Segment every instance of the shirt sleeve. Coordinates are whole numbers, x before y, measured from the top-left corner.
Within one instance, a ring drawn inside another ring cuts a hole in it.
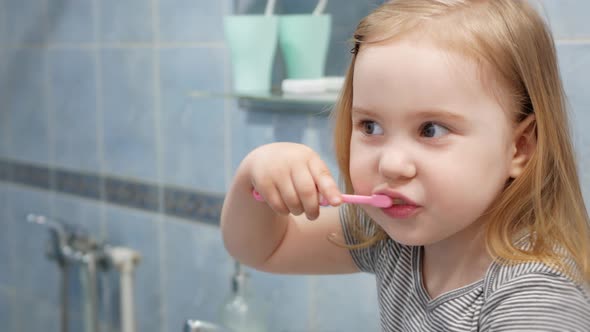
[[[347,245],[355,245],[361,243],[361,240],[355,236],[355,227],[362,235],[369,236],[373,234],[375,230],[375,226],[368,216],[358,208],[344,205],[340,209],[340,220],[342,227],[345,241]],[[358,267],[362,272],[375,273],[376,269],[386,241],[381,241],[371,246],[356,249],[350,249],[351,256]],[[356,216],[356,218],[350,217],[352,216]]]
[[[507,283],[493,293],[482,308],[480,327],[480,332],[525,332],[586,332],[590,331],[590,303],[587,291],[563,276],[546,274],[522,276]]]

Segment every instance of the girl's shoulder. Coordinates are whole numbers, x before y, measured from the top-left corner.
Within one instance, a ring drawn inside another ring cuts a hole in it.
[[[484,282],[484,295],[487,298],[501,290],[505,292],[522,285],[526,285],[529,287],[549,287],[557,291],[565,287],[573,290],[586,298],[590,302],[590,289],[588,284],[573,279],[570,274],[564,272],[557,268],[538,260],[524,262],[508,263],[494,262],[486,275]],[[517,241],[517,246],[525,250],[530,248],[529,236],[525,235]],[[566,265],[573,270],[569,271],[574,274],[576,273],[576,266],[573,260],[567,259],[567,254],[558,248],[557,251],[564,256]]]
[[[589,295],[587,285],[583,285],[579,282],[575,281],[564,273],[553,267],[549,266],[542,262],[538,261],[531,261],[522,263],[508,264],[504,264],[496,262],[492,265],[485,278],[484,283],[484,291],[487,298],[498,291],[524,284],[531,286],[546,286],[559,284],[568,286],[579,290],[581,294]]]
[[[574,280],[566,274],[539,261],[532,261],[515,264],[507,264],[493,263],[485,278],[483,287],[484,303],[482,310],[482,317],[490,315],[492,311],[499,312],[514,312],[518,311],[531,312],[539,312],[554,311],[560,315],[571,316],[585,325],[584,331],[590,331],[590,284]]]
[[[521,326],[536,331],[590,331],[590,290],[587,286],[573,280],[563,273],[540,262],[527,262],[518,264],[506,265],[494,264],[486,276],[484,283],[484,299],[480,317],[481,331],[495,330],[494,327],[503,326]]]

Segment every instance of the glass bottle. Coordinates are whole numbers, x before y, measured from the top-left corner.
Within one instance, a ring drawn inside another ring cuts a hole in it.
[[[264,309],[256,301],[249,283],[249,277],[240,264],[236,262],[234,275],[231,280],[231,290],[230,294],[223,304],[221,309],[220,318],[221,324],[232,332],[266,332],[266,329]]]

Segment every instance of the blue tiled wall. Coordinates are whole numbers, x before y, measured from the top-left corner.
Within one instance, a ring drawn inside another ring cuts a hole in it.
[[[280,140],[305,142],[321,153],[335,171],[328,118],[321,116],[244,111],[231,100],[190,98],[190,90],[227,91],[230,85],[229,60],[221,29],[221,17],[232,12],[262,12],[265,1],[142,0],[0,0],[0,158],[165,184],[213,193],[224,193],[239,162],[254,146]],[[184,319],[195,318],[216,321],[218,307],[228,291],[232,262],[223,249],[218,228],[210,225],[122,207],[63,194],[0,182],[0,325],[7,331],[59,331],[59,269],[43,255],[47,232],[23,220],[27,212],[46,213],[86,227],[95,238],[139,250],[143,257],[136,274],[137,324],[141,331],[180,331]],[[269,322],[272,331],[324,331],[377,330],[378,323],[374,280],[365,275],[331,277],[279,276],[251,271],[256,292],[272,309]],[[590,203],[590,135],[586,127],[590,122],[590,98],[587,81],[590,76],[590,25],[585,23],[590,6],[586,0],[544,0],[544,8],[557,38],[562,71],[573,112],[575,136],[586,200]],[[362,0],[343,4],[330,0],[327,11],[333,14],[334,22],[327,74],[342,75],[349,55],[347,42],[355,23],[380,1]],[[118,324],[115,272],[102,277],[101,329],[108,332]],[[316,0],[278,1],[279,13],[311,12]],[[81,327],[80,293],[72,287],[71,324]]]

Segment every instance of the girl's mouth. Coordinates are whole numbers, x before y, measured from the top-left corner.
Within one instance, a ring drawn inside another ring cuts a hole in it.
[[[381,209],[385,214],[393,218],[398,219],[405,219],[409,218],[413,216],[420,210],[421,206],[414,202],[410,199],[404,195],[402,193],[390,190],[383,190],[373,193],[375,194],[388,195],[392,200],[392,205]]]
[[[380,209],[387,215],[393,218],[400,219],[406,219],[411,217],[415,215],[419,211],[420,207],[415,205],[402,203],[397,203],[395,199],[392,206],[387,208]]]

